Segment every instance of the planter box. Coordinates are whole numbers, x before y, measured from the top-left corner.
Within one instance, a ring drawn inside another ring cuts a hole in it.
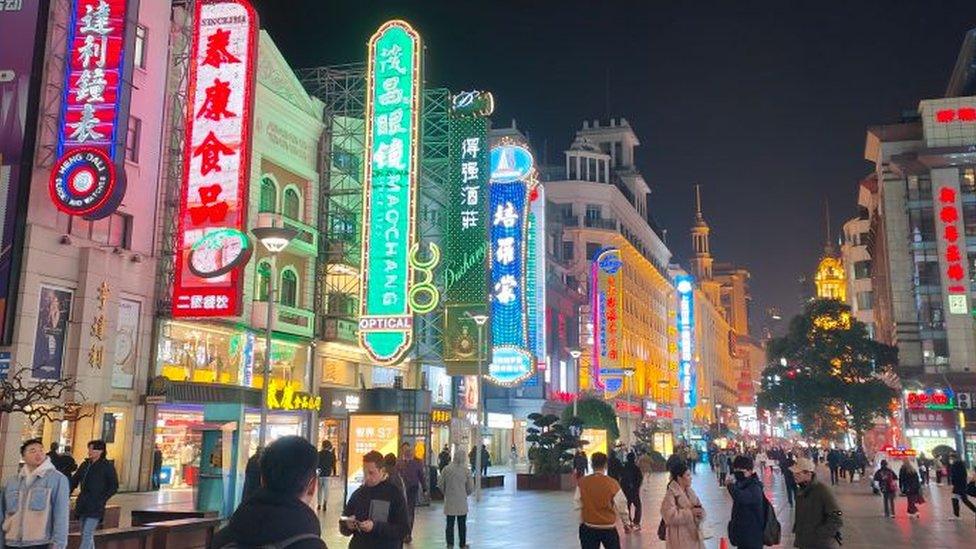
[[[529,474],[517,474],[517,490],[524,490],[551,491],[572,490],[576,487],[571,473],[562,475],[558,474],[545,475]],[[569,487],[567,489],[567,482]]]

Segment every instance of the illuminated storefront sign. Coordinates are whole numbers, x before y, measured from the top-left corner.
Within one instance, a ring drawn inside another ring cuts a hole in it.
[[[360,344],[374,363],[389,364],[400,362],[411,347],[413,339],[413,311],[409,301],[414,272],[410,265],[410,256],[414,251],[417,190],[421,87],[420,72],[422,46],[419,34],[406,22],[395,20],[383,24],[371,38],[368,45],[365,176],[363,187],[362,257],[359,335]]]
[[[972,107],[963,107],[956,109],[943,109],[936,111],[935,118],[938,123],[946,124],[955,122],[976,123],[976,108]]]
[[[681,403],[683,407],[694,408],[697,403],[697,377],[694,356],[695,335],[694,314],[694,290],[693,277],[686,275],[682,275],[675,278],[678,300],[677,322],[679,363],[678,374]]]
[[[116,210],[125,194],[124,147],[127,129],[132,63],[127,54],[134,36],[134,27],[129,22],[139,3],[134,0],[111,0],[71,0],[67,35],[67,51],[60,112],[57,127],[57,157],[49,182],[49,193],[56,207],[67,214],[94,220],[104,218]]]
[[[487,139],[487,117],[494,105],[489,92],[470,91],[457,94],[452,99],[452,107],[449,120],[449,137],[448,150],[451,170],[449,184],[446,240],[448,251],[445,272],[445,316],[443,357],[452,375],[471,374],[477,371],[477,326],[467,315],[487,315],[487,240],[488,214],[487,187],[490,152]],[[487,346],[489,338],[485,335],[481,353],[482,360],[487,360]]]
[[[622,390],[623,380],[623,372],[621,365],[622,330],[620,324],[622,317],[622,284],[618,274],[623,264],[621,258],[619,249],[612,247],[605,247],[598,249],[591,259],[591,309],[594,334],[593,343],[592,371],[597,386],[603,388],[608,397]]]
[[[936,199],[935,209],[937,213],[941,236],[939,248],[942,256],[943,278],[947,292],[949,314],[968,314],[969,308],[967,303],[968,285],[968,276],[966,264],[966,254],[965,235],[959,232],[959,226],[961,206],[958,188],[944,186],[939,189]]]
[[[296,390],[289,384],[282,389],[278,389],[270,386],[267,397],[268,408],[272,410],[299,410],[318,411],[321,409],[322,399],[320,395],[312,395],[308,393]]]
[[[435,409],[431,411],[431,423],[435,425],[447,425],[451,424],[452,414],[450,410],[440,409]]]
[[[250,169],[251,121],[257,42],[257,16],[247,0],[204,0],[197,3],[189,78],[181,196],[178,235],[179,250],[176,256],[172,313],[174,317],[235,316],[240,314],[243,258],[242,240],[222,239],[244,230]],[[193,271],[209,274],[208,269],[225,270],[218,262],[230,259],[231,267],[221,274],[202,276]],[[222,242],[222,249],[205,251],[200,248],[200,242]]]
[[[517,385],[535,373],[535,361],[528,349],[528,320],[526,308],[526,258],[527,204],[531,185],[535,185],[533,157],[526,147],[506,141],[492,148],[489,193],[490,284],[491,306],[492,361],[489,366],[488,379],[494,383],[505,386]]]
[[[530,204],[528,218],[526,264],[527,274],[526,301],[528,332],[528,348],[535,356],[538,369],[545,369],[546,357],[546,300],[545,247],[546,238],[545,229],[545,201],[544,188],[539,184],[530,195]]]
[[[596,452],[601,452],[605,454],[608,450],[608,438],[606,429],[591,429],[587,428],[582,430],[580,439],[587,442],[584,447],[584,451],[591,455]]]
[[[921,391],[907,391],[905,395],[906,408],[916,410],[920,409],[937,410],[953,410],[956,406],[956,401],[954,392],[950,389],[928,389]]]
[[[252,254],[252,248],[248,236],[237,229],[219,229],[208,233],[197,241],[192,247],[190,252],[188,268],[194,275],[203,278],[212,278],[220,276],[229,272],[240,265],[246,264]]]

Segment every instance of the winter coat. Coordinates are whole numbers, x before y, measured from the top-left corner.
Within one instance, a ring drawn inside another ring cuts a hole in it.
[[[704,545],[699,527],[700,521],[695,518],[693,512],[695,506],[700,506],[701,502],[691,487],[684,489],[676,481],[671,481],[668,485],[661,507],[661,514],[666,526],[666,548],[671,549],[703,549]]]
[[[731,544],[739,547],[758,548],[763,547],[763,533],[765,526],[764,497],[762,484],[754,474],[730,485],[728,488],[733,500],[730,522],[728,524],[728,536]]]
[[[878,485],[880,492],[887,494],[893,494],[897,493],[897,486],[893,491],[891,483],[898,480],[898,476],[889,467],[883,467],[876,472],[873,479]]]
[[[319,476],[332,476],[335,470],[336,458],[335,451],[331,448],[327,450],[324,449],[319,451],[318,455],[319,465]]]
[[[117,474],[113,464],[103,456],[93,463],[89,458],[85,460],[71,479],[71,489],[72,493],[80,484],[80,490],[75,505],[75,518],[103,518],[107,502],[118,490],[119,486]]]
[[[236,543],[243,547],[250,547],[280,542],[301,534],[311,534],[320,538],[321,530],[319,519],[315,512],[306,504],[295,496],[284,495],[261,487],[238,507],[230,519],[226,527],[215,533],[209,547],[213,549],[218,549],[230,543]],[[322,539],[305,539],[288,546],[288,549],[324,549],[326,545]]]
[[[261,487],[261,481],[260,462],[261,450],[258,450],[255,454],[250,457],[246,463],[245,469],[244,482],[242,490],[241,502],[245,501]]]
[[[828,487],[814,479],[796,493],[795,518],[793,529],[795,536],[794,546],[804,549],[826,549],[838,547],[834,537],[843,525],[841,510],[833,494]]]
[[[968,482],[968,473],[965,462],[958,460],[950,465],[949,470],[949,475],[952,488],[952,494],[959,495],[965,494]]]
[[[56,470],[50,459],[46,460],[29,475],[25,465],[19,473],[5,482],[0,497],[0,514],[3,518],[3,525],[0,531],[0,547],[15,547],[51,544],[54,548],[59,549],[67,546],[70,489],[68,479]]]
[[[343,510],[342,516],[354,517],[359,521],[369,520],[374,501],[383,501],[387,506],[386,521],[374,520],[373,530],[369,533],[349,530],[344,522],[340,523],[340,532],[345,536],[352,536],[348,549],[400,549],[404,545],[402,541],[409,531],[407,505],[401,489],[392,485],[388,480],[371,487],[362,485],[351,495]]]
[[[467,498],[474,490],[474,484],[470,469],[464,464],[450,463],[442,471],[437,484],[444,496],[444,506],[443,511],[445,515],[453,516],[468,515],[468,503]]]
[[[627,461],[622,469],[620,480],[620,484],[621,488],[628,497],[632,497],[636,495],[640,487],[642,481],[643,475],[635,462]]]
[[[901,492],[907,496],[914,496],[920,493],[921,486],[920,479],[917,472],[908,470],[904,467],[902,467],[899,473],[899,484]]]
[[[607,475],[612,478],[618,481],[618,484],[621,480],[623,471],[623,466],[622,462],[613,455],[609,456],[608,465]]]

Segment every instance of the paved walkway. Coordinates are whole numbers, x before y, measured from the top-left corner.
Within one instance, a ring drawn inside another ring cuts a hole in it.
[[[900,497],[896,502],[898,517],[884,520],[881,498],[872,494],[867,480],[851,484],[844,482],[836,490],[844,515],[844,549],[925,547],[932,549],[971,547],[976,536],[976,517],[965,508],[962,521],[952,521],[948,487],[932,485],[924,492],[928,503],[921,507],[921,517],[913,520],[905,515],[906,500]],[[504,488],[485,490],[482,503],[476,505],[472,497],[468,522],[469,544],[476,549],[527,548],[532,549],[577,547],[577,517],[572,508],[572,494],[563,492],[519,492],[514,489],[514,476],[509,471]],[[700,465],[693,485],[707,512],[705,531],[714,535],[705,542],[709,549],[719,548],[719,536],[724,536],[731,509],[730,497],[717,483],[707,466]],[[128,513],[132,508],[151,507],[189,508],[192,504],[192,492],[184,490],[153,493],[121,494],[112,500],[123,506],[123,525],[129,521]],[[444,546],[444,519],[441,504],[417,509],[413,544],[407,547],[426,549]],[[767,471],[763,475],[764,484],[782,524],[784,533],[783,547],[792,547],[792,514],[787,502],[781,475]],[[331,549],[346,547],[349,541],[338,533],[338,517],[340,513],[341,482],[335,478],[330,491],[332,504],[323,516],[323,537]],[[660,497],[650,503],[651,519],[640,533],[622,535],[623,547],[628,549],[664,547],[655,535],[659,519]],[[666,479],[665,474],[655,474],[655,493],[663,495]],[[824,470],[820,477],[829,480],[829,475]]]

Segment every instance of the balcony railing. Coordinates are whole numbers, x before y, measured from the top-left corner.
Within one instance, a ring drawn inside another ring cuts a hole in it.
[[[589,228],[593,228],[610,230],[617,231],[617,223],[615,220],[599,218],[585,218],[585,226]]]
[[[255,227],[270,227],[275,226],[279,227],[283,226],[291,228],[299,232],[296,236],[289,244],[287,250],[291,252],[310,257],[317,257],[318,253],[318,230],[314,227],[274,212],[260,212],[257,216]]]
[[[312,310],[293,307],[277,303],[274,312],[276,317],[272,326],[273,330],[305,337],[312,337],[314,333],[315,315]],[[264,301],[254,301],[251,316],[251,326],[260,329],[266,329],[267,325],[268,303]]]

